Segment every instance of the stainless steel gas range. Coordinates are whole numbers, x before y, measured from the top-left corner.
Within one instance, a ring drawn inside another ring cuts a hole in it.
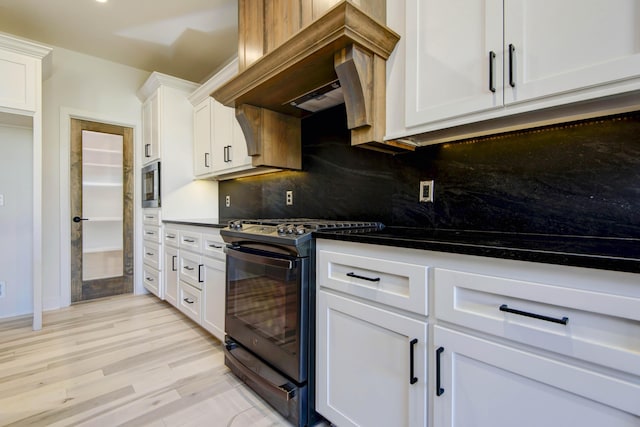
[[[315,287],[313,280],[313,231],[329,229],[381,229],[381,223],[370,222],[330,221],[306,219],[262,219],[231,221],[220,233],[226,244],[226,313],[225,320],[227,339],[225,347],[225,363],[233,372],[291,422],[299,426],[313,425],[320,417],[314,410]]]

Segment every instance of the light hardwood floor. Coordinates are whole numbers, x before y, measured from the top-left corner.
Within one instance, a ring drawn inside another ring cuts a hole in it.
[[[114,297],[75,305],[61,310],[44,313],[43,329],[37,332],[31,331],[31,316],[0,321],[0,425],[19,426],[230,426],[286,426],[290,425],[236,378],[224,365],[221,343],[168,304],[150,295]]]

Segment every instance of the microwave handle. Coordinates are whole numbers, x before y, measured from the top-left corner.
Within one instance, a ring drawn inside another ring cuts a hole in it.
[[[268,265],[274,267],[286,269],[290,270],[295,268],[293,261],[285,259],[249,253],[234,249],[230,247],[225,247],[225,252],[228,256],[245,261],[257,264]]]

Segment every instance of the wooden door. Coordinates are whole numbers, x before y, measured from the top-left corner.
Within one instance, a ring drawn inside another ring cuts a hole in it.
[[[91,299],[133,292],[133,133],[132,128],[72,119],[71,124],[71,160],[70,165],[71,207],[71,303]],[[110,197],[117,193],[115,200]],[[119,149],[111,148],[120,145]]]

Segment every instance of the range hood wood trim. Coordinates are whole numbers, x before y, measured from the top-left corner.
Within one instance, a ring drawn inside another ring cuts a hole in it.
[[[367,15],[349,2],[347,1],[338,4],[317,20],[294,35],[281,45],[256,61],[243,71],[216,90],[211,94],[215,99],[225,105],[232,107],[248,104],[300,117],[305,113],[287,103],[305,93],[312,91],[337,78],[334,67],[334,54],[349,45],[355,45],[386,60],[399,40],[399,35]]]

